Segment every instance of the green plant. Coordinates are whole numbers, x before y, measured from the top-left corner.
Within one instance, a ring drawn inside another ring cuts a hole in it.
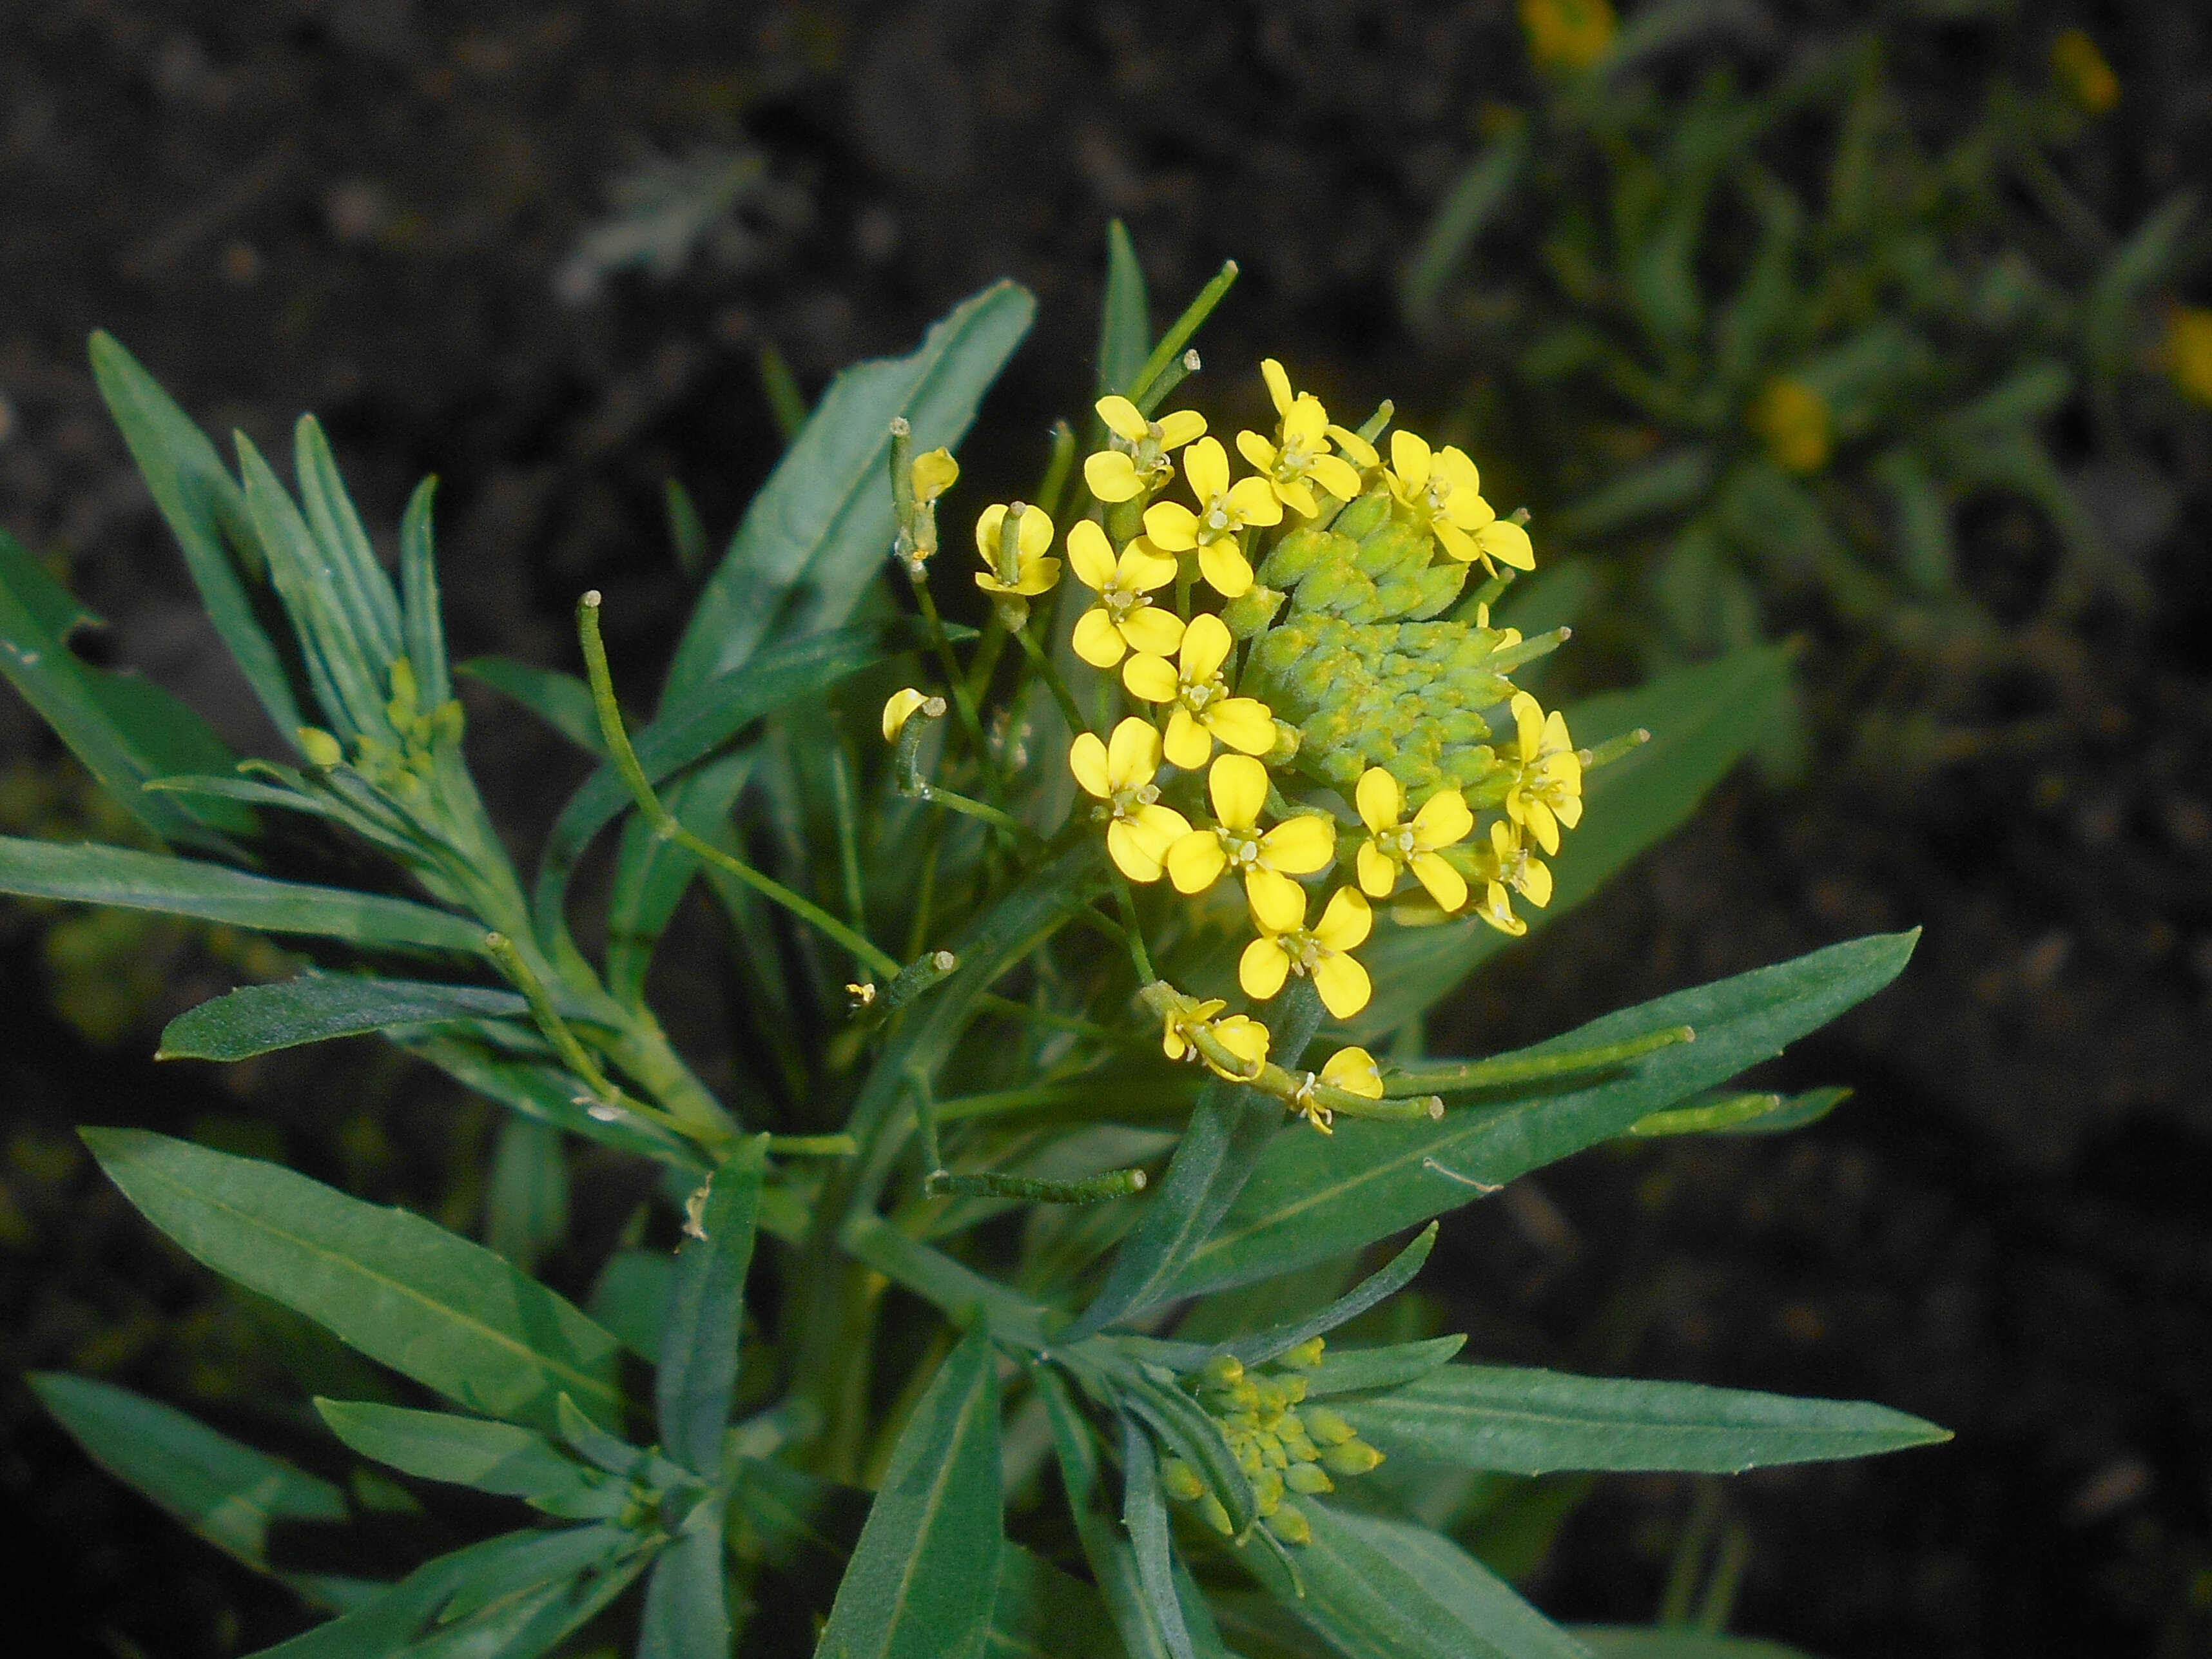
[[[1455,451],[1334,425],[1270,362],[1281,426],[1237,445],[1256,471],[1238,483],[1197,416],[1151,414],[1197,362],[1184,348],[1232,271],[1155,343],[1133,254],[1116,228],[1092,457],[1062,427],[1036,500],[978,515],[981,630],[942,621],[937,510],[977,401],[1029,325],[1030,298],[1001,283],[955,309],[909,357],[849,369],[814,409],[702,591],[651,719],[629,734],[600,635],[598,593],[578,608],[586,678],[498,661],[472,667],[603,760],[554,826],[529,889],[510,865],[471,784],[440,623],[428,483],[402,518],[395,591],[309,418],[297,428],[295,498],[243,438],[239,476],[112,339],[93,342],[98,379],[226,641],[294,755],[237,761],[184,708],[141,681],[94,676],[65,647],[74,613],[6,562],[9,670],[113,797],[172,851],[0,840],[0,890],[206,919],[296,939],[313,969],[203,1004],[168,1026],[163,1054],[223,1060],[375,1031],[512,1111],[490,1180],[490,1249],[270,1164],[138,1130],[84,1131],[105,1171],[157,1228],[213,1269],[313,1321],[413,1385],[387,1399],[314,1401],[356,1466],[349,1490],[108,1384],[51,1374],[34,1385],[91,1454],[212,1541],[339,1615],[276,1650],[289,1656],[532,1654],[623,1633],[641,1655],[1034,1653],[1571,1655],[1583,1650],[1454,1540],[1474,1471],[1730,1470],[1922,1444],[1942,1431],[1881,1407],[1453,1364],[1464,1339],[1345,1340],[1420,1269],[1441,1217],[1536,1166],[1616,1136],[1787,1127],[1834,1103],[1725,1092],[1728,1079],[1888,983],[1912,939],[1875,937],[1625,1011],[1522,1052],[1466,1060],[1423,1054],[1422,1014],[1480,961],[1675,827],[1768,718],[1781,659],[1760,648],[1548,717],[1505,678],[1559,637],[1526,639],[1488,607],[1534,551]],[[672,1045],[645,996],[654,946],[695,879],[721,907],[755,1024],[732,1097],[718,1099]],[[518,1266],[562,1233],[569,1135],[660,1165],[675,1249],[618,1254],[586,1314]],[[389,1582],[288,1561],[286,1537],[410,1505],[394,1481],[459,1484],[537,1511]],[[594,836],[621,823],[599,956],[572,933],[569,880]],[[1304,884],[1346,872],[1310,930]],[[882,706],[883,750],[844,737]],[[1326,1006],[1332,1056],[1307,1068]],[[1370,1250],[1419,1229],[1364,1278]]]

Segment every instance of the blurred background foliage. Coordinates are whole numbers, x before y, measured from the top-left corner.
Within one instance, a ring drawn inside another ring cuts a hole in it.
[[[1410,422],[1476,456],[1492,500],[1529,506],[1544,572],[1513,597],[1525,629],[1572,623],[1581,691],[1762,638],[1794,644],[1796,710],[1693,828],[1439,1013],[1432,1040],[1497,1049],[1620,1004],[1876,928],[1929,925],[1908,984],[1775,1066],[1773,1087],[1850,1080],[1856,1097],[1800,1137],[1664,1141],[1590,1157],[1471,1210],[1438,1246],[1434,1318],[1498,1358],[1885,1400],[1961,1430],[1946,1452],[1706,1487],[1677,1480],[1520,1483],[1467,1496],[1487,1553],[1563,1617],[1630,1620],[1731,1602],[1735,1622],[1827,1654],[2197,1653],[2212,1643],[2212,1113],[2196,1059],[2212,1031],[2212,21],[2183,0],[1281,0],[1267,7],[769,0],[754,6],[76,0],[40,12],[0,50],[0,520],[107,620],[74,641],[88,662],[145,672],[253,748],[261,716],[224,665],[84,368],[88,331],[113,329],[204,423],[270,441],[315,408],[372,522],[434,471],[456,647],[570,668],[567,610],[584,586],[605,587],[641,678],[667,649],[693,579],[829,374],[856,356],[902,349],[952,299],[1003,273],[1038,290],[1041,319],[963,462],[981,500],[1032,488],[1054,418],[1082,407],[1109,217],[1125,219],[1163,306],[1233,256],[1245,271],[1206,349],[1223,364],[1278,354],[1334,406],[1395,396]],[[566,1210],[517,1225],[494,1172],[544,1162],[428,1071],[368,1042],[216,1068],[147,1060],[167,1018],[232,984],[289,971],[269,947],[215,930],[11,904],[0,921],[7,1121],[0,1133],[0,1475],[18,1568],[83,1652],[226,1655],[296,1629],[299,1609],[112,1485],[41,1419],[15,1377],[33,1365],[101,1374],[283,1441],[271,1399],[374,1391],[359,1363],[278,1311],[220,1289],[139,1227],[78,1152],[71,1124],[136,1122],[265,1157],[494,1237],[580,1300],[665,1217],[629,1160],[587,1150],[541,1176]],[[0,829],[70,839],[130,834],[15,702],[0,709]],[[587,761],[509,705],[465,690],[501,831],[531,846]],[[704,969],[705,908],[681,915],[653,992],[711,1081],[744,988]],[[1201,374],[1191,393],[1221,423],[1259,416],[1263,388]]]

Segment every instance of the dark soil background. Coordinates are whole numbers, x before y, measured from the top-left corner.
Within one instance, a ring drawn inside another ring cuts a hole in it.
[[[257,718],[199,621],[183,570],[93,392],[84,336],[108,327],[211,429],[239,426],[271,450],[301,409],[322,415],[369,521],[389,526],[416,477],[439,472],[441,554],[458,647],[568,664],[565,611],[585,585],[609,590],[617,655],[643,684],[685,601],[659,516],[663,479],[683,477],[720,537],[777,453],[757,354],[773,344],[809,392],[853,357],[905,349],[953,301],[1003,274],[1036,289],[1041,314],[965,459],[980,485],[1014,494],[1087,388],[1106,220],[1128,221],[1163,312],[1232,255],[1246,274],[1202,343],[1224,366],[1274,352],[1347,406],[1391,396],[1411,420],[1452,405],[1464,371],[1400,329],[1395,276],[1493,100],[1526,95],[1524,52],[1506,2],[1267,4],[411,4],[409,0],[245,0],[167,6],[57,0],[0,9],[0,524],[55,556],[112,626],[94,648],[165,680],[249,744]],[[1914,773],[1839,761],[1786,792],[1735,779],[1692,829],[1470,989],[1434,1033],[1437,1046],[1502,1047],[1616,1006],[1875,929],[1925,926],[1919,957],[1898,987],[1776,1066],[1777,1085],[1851,1084],[1856,1097],[1808,1133],[1596,1153],[1466,1213],[1426,1283],[1459,1306],[1481,1355],[1878,1399],[1955,1427],[1949,1447],[1730,1485],[1753,1545],[1735,1628],[1852,1656],[2212,1652],[2212,1001],[2211,432],[2197,430],[2162,459],[2186,507],[2145,560],[2157,606],[2046,646],[2064,694],[2033,736]],[[0,957],[6,1152],[0,1162],[0,1475],[14,1629],[50,1631],[55,1651],[191,1656],[248,1651],[305,1626],[296,1602],[194,1540],[87,1464],[14,1379],[49,1365],[105,1374],[234,1424],[270,1370],[269,1324],[152,1239],[74,1151],[73,1124],[131,1121],[269,1151],[358,1191],[473,1216],[487,1116],[374,1048],[224,1073],[147,1060],[161,1019],[237,976],[202,945],[163,941],[150,1002],[105,1046],[55,1016],[43,919],[12,913]],[[2212,26],[2196,5],[2023,7],[2002,40],[2090,27],[2127,89],[2091,174],[2122,226],[2203,167],[2212,124]],[[757,146],[777,187],[748,226],[666,280],[616,274],[588,296],[567,261],[626,166],[708,143]],[[1601,1483],[1528,1584],[1561,1618],[1648,1620],[1692,1492],[1662,1480]],[[471,737],[501,821],[526,845],[579,769],[549,738],[478,702]],[[2034,558],[2002,519],[1974,529],[1966,562],[1996,593]],[[1927,73],[1974,72],[1999,34],[1938,29]],[[10,698],[0,743],[18,761],[53,756]],[[1847,754],[1850,710],[1822,705],[1815,723]],[[1198,393],[1217,406],[1257,396],[1225,375]],[[1808,685],[1845,654],[1814,641]],[[327,1358],[293,1354],[289,1391]]]

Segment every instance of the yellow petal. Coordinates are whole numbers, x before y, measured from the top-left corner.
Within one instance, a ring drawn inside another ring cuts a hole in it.
[[[1266,704],[1256,699],[1235,697],[1210,705],[1204,718],[1213,736],[1231,747],[1252,756],[1265,756],[1273,750],[1276,738],[1274,721]]]
[[[1556,855],[1559,844],[1559,827],[1555,816],[1546,803],[1532,796],[1522,797],[1523,819],[1531,836],[1547,854]]]
[[[1468,884],[1457,870],[1435,852],[1418,852],[1411,860],[1411,871],[1438,907],[1449,914],[1455,912],[1466,903],[1468,895]]]
[[[1072,526],[1066,537],[1067,562],[1079,580],[1092,589],[1103,591],[1117,573],[1117,560],[1103,530],[1095,522],[1085,519]]]
[[[1245,879],[1248,902],[1255,920],[1265,933],[1282,933],[1297,927],[1304,921],[1304,891],[1287,876],[1261,867],[1247,870]]]
[[[1142,884],[1158,880],[1163,868],[1158,851],[1129,823],[1117,818],[1108,824],[1107,846],[1113,862],[1129,878]]]
[[[1540,705],[1533,696],[1524,691],[1518,691],[1511,697],[1509,707],[1516,723],[1520,757],[1524,765],[1534,759],[1541,751],[1544,724],[1544,717]]]
[[[1182,814],[1164,805],[1155,804],[1139,807],[1131,818],[1132,827],[1152,857],[1164,862],[1168,851],[1178,842],[1193,833],[1193,828]]]
[[[1239,965],[1239,983],[1247,994],[1260,1001],[1273,997],[1281,988],[1288,975],[1290,964],[1286,953],[1272,939],[1265,937],[1250,941],[1241,956]]]
[[[1507,891],[1503,884],[1494,881],[1488,884],[1484,902],[1475,913],[1487,924],[1511,937],[1520,937],[1527,933],[1527,924],[1513,913]]]
[[[1156,703],[1173,701],[1179,693],[1179,682],[1176,668],[1161,656],[1139,653],[1133,656],[1122,667],[1122,682],[1131,695],[1141,700]]]
[[[1328,434],[1340,450],[1357,465],[1364,469],[1372,469],[1380,465],[1380,455],[1370,442],[1354,430],[1332,424],[1328,429]]]
[[[975,540],[979,555],[988,567],[995,568],[1000,526],[1006,515],[1006,504],[994,503],[986,507],[979,514],[975,527]]]
[[[1140,441],[1148,435],[1149,422],[1140,410],[1128,399],[1119,395],[1110,395],[1099,399],[1095,405],[1096,411],[1102,422],[1118,436],[1133,444]]]
[[[1408,491],[1419,491],[1425,487],[1431,473],[1432,460],[1431,452],[1426,441],[1416,434],[1401,428],[1391,434],[1392,467],[1398,478]]]
[[[1271,526],[1279,523],[1282,518],[1282,504],[1267,482],[1262,478],[1252,477],[1239,481],[1227,491],[1226,504],[1232,517],[1243,524],[1255,526]]]
[[[884,704],[882,715],[883,736],[886,741],[894,740],[914,713],[927,702],[926,695],[915,688],[904,688],[892,694]]]
[[[1270,830],[1261,840],[1261,858],[1267,866],[1292,876],[1316,873],[1327,866],[1334,855],[1335,830],[1330,819],[1316,813],[1297,813]],[[1216,763],[1217,774],[1223,763]]]
[[[1292,404],[1292,390],[1287,373],[1279,361],[1272,358],[1262,359],[1261,368],[1273,402],[1280,415],[1287,413]]]
[[[1283,416],[1283,429],[1285,441],[1304,450],[1316,447],[1324,435],[1328,424],[1325,408],[1317,398],[1309,392],[1298,395]]]
[[[1583,813],[1583,800],[1578,794],[1567,796],[1557,801],[1553,807],[1554,815],[1563,827],[1571,829],[1579,824]]]
[[[1208,437],[1195,441],[1184,453],[1183,467],[1193,492],[1201,505],[1226,492],[1231,478],[1225,451],[1217,440]]]
[[[1334,1054],[1320,1070],[1321,1081],[1333,1087],[1367,1098],[1381,1098],[1384,1090],[1378,1066],[1373,1056],[1362,1047],[1345,1047]]]
[[[1402,806],[1402,792],[1393,775],[1381,767],[1370,767],[1360,776],[1355,790],[1356,805],[1361,818],[1369,830],[1378,834],[1397,827]]]
[[[1176,841],[1169,849],[1164,866],[1176,890],[1187,895],[1200,893],[1212,885],[1228,862],[1218,836],[1212,830],[1197,830]]]
[[[1120,663],[1127,650],[1123,632],[1115,625],[1109,613],[1102,607],[1091,607],[1079,618],[1073,633],[1072,646],[1079,658],[1096,667],[1107,670]]]
[[[1318,514],[1320,504],[1309,484],[1303,478],[1286,481],[1271,481],[1273,489],[1278,500],[1307,517],[1313,517]]]
[[[1107,772],[1114,789],[1139,788],[1150,782],[1158,766],[1161,750],[1158,732],[1148,720],[1131,715],[1120,721],[1111,734],[1107,752]]]
[[[1416,815],[1412,823],[1417,846],[1426,852],[1464,840],[1474,826],[1474,817],[1459,790],[1443,790],[1431,798]]]
[[[1178,562],[1173,556],[1163,551],[1146,538],[1141,536],[1132,539],[1123,550],[1115,572],[1119,584],[1125,591],[1146,592],[1156,590],[1171,581],[1177,573]]]
[[[1480,550],[1476,543],[1462,531],[1444,518],[1439,517],[1431,520],[1431,528],[1437,540],[1449,556],[1462,563],[1471,562],[1480,556]]]
[[[1229,655],[1233,641],[1228,629],[1217,616],[1205,612],[1189,621],[1178,658],[1182,678],[1190,684],[1198,684],[1214,678]]]
[[[1531,903],[1540,908],[1547,906],[1553,895],[1553,884],[1552,872],[1543,861],[1531,858],[1524,865],[1520,890]]]
[[[1323,1006],[1334,1018],[1343,1020],[1353,1017],[1367,1006],[1372,993],[1371,981],[1365,968],[1349,955],[1336,954],[1325,957],[1312,969],[1312,976]]]
[[[1199,520],[1190,508],[1178,502],[1158,501],[1146,507],[1143,522],[1146,537],[1158,547],[1168,552],[1181,552],[1196,546]]]
[[[1468,456],[1455,446],[1448,445],[1437,453],[1436,465],[1454,493],[1462,489],[1480,495],[1480,476],[1478,469]]]
[[[1213,763],[1208,776],[1208,791],[1218,820],[1227,828],[1249,833],[1255,826],[1259,812],[1266,802],[1268,783],[1267,770],[1261,763],[1244,755],[1224,755]]]
[[[1349,501],[1359,493],[1359,473],[1352,465],[1334,455],[1322,454],[1315,457],[1307,468],[1309,475],[1331,495],[1341,501]]]
[[[1233,540],[1224,538],[1202,544],[1198,550],[1200,572],[1212,586],[1225,599],[1236,599],[1249,590],[1254,579],[1251,566]]]
[[[1267,1054],[1270,1036],[1265,1026],[1241,1013],[1212,1022],[1213,1036],[1233,1054],[1244,1062],[1245,1075],[1255,1075]]]
[[[1020,579],[1012,591],[1021,595],[1033,597],[1048,592],[1057,584],[1061,568],[1060,561],[1055,558],[1030,556],[1025,550],[1020,569]]]
[[[1171,713],[1164,739],[1164,752],[1167,760],[1183,771],[1195,772],[1204,768],[1212,751],[1213,744],[1210,732],[1179,706]]]
[[[1522,526],[1509,520],[1498,520],[1480,532],[1477,540],[1482,552],[1501,562],[1522,570],[1532,570],[1536,562],[1530,538]]]
[[[1164,659],[1178,650],[1185,626],[1172,612],[1148,604],[1127,612],[1119,626],[1119,633],[1133,649]]]
[[[1087,457],[1084,465],[1084,477],[1092,494],[1102,502],[1116,503],[1135,497],[1143,489],[1143,481],[1129,455],[1118,451],[1099,451]]]
[[[909,476],[916,500],[925,503],[933,501],[956,483],[959,475],[958,465],[948,450],[939,447],[915,457],[910,465]]]
[[[1356,860],[1358,879],[1361,886],[1367,893],[1376,898],[1388,897],[1395,888],[1398,873],[1396,863],[1377,848],[1372,840],[1362,842]]]
[[[1274,466],[1279,452],[1273,444],[1257,433],[1246,430],[1238,433],[1236,441],[1237,449],[1249,465],[1261,472],[1269,472]]]
[[[1103,742],[1093,733],[1085,732],[1078,735],[1072,744],[1069,757],[1070,769],[1078,783],[1088,793],[1102,799],[1109,796],[1112,792],[1109,775],[1107,750]]]
[[[1328,951],[1341,952],[1356,947],[1367,939],[1372,926],[1372,910],[1365,896],[1355,887],[1342,887],[1335,891],[1315,927],[1314,936]]]
[[[1195,410],[1183,410],[1167,413],[1158,418],[1163,433],[1158,443],[1164,452],[1182,447],[1204,435],[1207,426],[1204,416]]]
[[[1054,539],[1054,527],[1050,516],[1041,508],[1032,505],[1026,507],[1020,519],[1018,531],[1018,551],[1024,561],[1040,556],[1048,550]]]
[[[1462,488],[1453,489],[1446,498],[1443,516],[1455,527],[1472,534],[1478,532],[1495,520],[1496,514],[1488,502],[1475,490]]]
[[[1579,783],[1580,761],[1572,756],[1572,744],[1563,713],[1555,709],[1547,716],[1544,730],[1543,744],[1545,751],[1559,755],[1562,759],[1571,759],[1576,780]]]

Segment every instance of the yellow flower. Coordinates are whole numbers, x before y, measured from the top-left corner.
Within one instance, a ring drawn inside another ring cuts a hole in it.
[[[1316,483],[1337,500],[1349,501],[1360,492],[1359,470],[1327,448],[1329,427],[1325,406],[1310,393],[1294,393],[1281,363],[1272,358],[1262,361],[1261,371],[1280,417],[1277,441],[1272,442],[1254,431],[1240,431],[1236,442],[1239,452],[1261,475],[1279,501],[1311,518],[1320,511],[1312,487]]]
[[[1611,46],[1616,29],[1616,18],[1609,0],[1521,0],[1520,16],[1528,39],[1531,58],[1540,68],[1579,70],[1587,69],[1605,55]]]
[[[1261,889],[1278,888],[1269,908],[1273,911],[1303,902],[1291,877],[1319,872],[1334,857],[1334,831],[1330,821],[1316,814],[1296,814],[1262,834],[1256,821],[1267,797],[1268,776],[1261,762],[1242,754],[1225,754],[1213,760],[1208,777],[1208,792],[1218,822],[1217,827],[1194,830],[1170,848],[1164,864],[1175,887],[1184,894],[1196,894],[1212,886],[1226,868],[1243,874],[1248,897],[1257,907]]]
[[[1154,728],[1142,719],[1129,716],[1118,724],[1108,744],[1089,732],[1077,736],[1070,748],[1069,764],[1075,779],[1085,791],[1106,804],[1108,849],[1115,865],[1133,880],[1149,883],[1160,878],[1166,849],[1191,829],[1182,815],[1158,803],[1158,791],[1152,781],[1160,762],[1159,738]]]
[[[958,465],[947,449],[939,447],[915,457],[910,465],[909,473],[915,501],[926,504],[933,501],[957,482],[959,473]]]
[[[1169,553],[1197,550],[1200,572],[1224,598],[1236,599],[1250,587],[1254,574],[1238,544],[1245,527],[1279,524],[1284,508],[1268,483],[1263,478],[1246,478],[1231,485],[1226,453],[1218,441],[1209,437],[1193,443],[1184,453],[1183,471],[1200,506],[1195,512],[1178,502],[1159,501],[1146,508],[1145,530],[1153,544]]]
[[[1311,976],[1326,1010],[1337,1019],[1349,1018],[1368,1005],[1372,984],[1364,968],[1347,953],[1367,939],[1373,918],[1366,898],[1354,887],[1338,889],[1313,928],[1305,927],[1304,890],[1289,883],[1287,894],[1270,888],[1254,896],[1252,913],[1261,936],[1249,944],[1239,962],[1239,981],[1246,994],[1261,1001],[1274,996],[1291,973]],[[1277,897],[1291,901],[1273,908]]]
[[[1011,585],[1001,580],[996,572],[1002,526],[1010,509],[1004,504],[992,504],[979,515],[975,528],[975,544],[987,568],[975,576],[978,586],[994,593],[1033,597],[1050,590],[1060,580],[1060,561],[1046,556],[1054,538],[1051,517],[1036,506],[1026,507],[1019,517],[1018,534],[1018,580]]]
[[[2191,307],[2173,307],[2168,313],[2162,355],[2167,373],[2178,389],[2188,398],[2201,404],[2212,405],[2212,310]]]
[[[1118,503],[1158,489],[1173,477],[1170,453],[1200,438],[1206,431],[1205,416],[1193,410],[1171,411],[1157,420],[1149,419],[1129,399],[1115,395],[1099,399],[1094,408],[1111,434],[1112,448],[1093,453],[1085,463],[1085,478],[1093,495],[1102,502]]]
[[[1516,726],[1518,775],[1504,797],[1504,811],[1515,823],[1525,826],[1547,854],[1557,855],[1560,827],[1574,828],[1583,813],[1583,771],[1580,756],[1573,747],[1563,714],[1555,710],[1547,717],[1532,695],[1516,691],[1510,704]]]
[[[896,691],[885,702],[882,715],[882,731],[886,742],[894,740],[916,711],[925,712],[930,719],[941,716],[946,708],[943,699],[926,694],[910,686]]]
[[[1538,908],[1548,906],[1554,887],[1549,867],[1533,854],[1523,842],[1520,826],[1505,820],[1497,820],[1491,824],[1488,863],[1491,885],[1501,885],[1519,893]]]
[[[2065,93],[2082,111],[2093,116],[2105,114],[2118,103],[2122,89],[2118,77],[2090,35],[2077,27],[2062,31],[2053,40],[2049,54],[2053,76]]]
[[[1322,1083],[1364,1098],[1382,1098],[1383,1087],[1378,1065],[1371,1054],[1363,1048],[1354,1046],[1339,1049],[1324,1065],[1319,1073]]]
[[[1372,897],[1389,897],[1402,869],[1408,868],[1440,908],[1449,913],[1459,909],[1468,900],[1468,887],[1458,871],[1441,856],[1439,849],[1463,840],[1474,827],[1474,819],[1459,790],[1445,789],[1431,797],[1409,823],[1401,822],[1404,798],[1397,780],[1383,768],[1370,768],[1362,775],[1356,789],[1357,806],[1370,834],[1357,855],[1359,885]]]
[[[1489,925],[1510,937],[1520,937],[1527,933],[1527,924],[1512,911],[1507,887],[1500,881],[1492,880],[1486,882],[1483,899],[1470,912]]]
[[[1463,563],[1479,560],[1495,576],[1497,561],[1522,570],[1534,568],[1534,552],[1525,530],[1510,520],[1500,520],[1480,492],[1480,475],[1473,461],[1455,446],[1434,451],[1424,439],[1402,429],[1392,434],[1391,466],[1384,476],[1395,499],[1430,531],[1449,556]]]
[[[1179,1061],[1188,1056],[1200,1059],[1216,1074],[1232,1080],[1256,1076],[1267,1059],[1270,1036],[1265,1026],[1243,1014],[1217,1018],[1226,1004],[1218,999],[1201,1002],[1165,1016],[1163,1046],[1168,1059]],[[1232,1073],[1218,1064],[1199,1047],[1196,1039],[1199,1032],[1205,1031],[1244,1064],[1241,1073]]]
[[[1147,594],[1173,580],[1177,568],[1176,559],[1159,551],[1142,537],[1133,538],[1116,559],[1108,538],[1097,524],[1086,519],[1072,526],[1066,539],[1068,564],[1079,580],[1099,593],[1099,602],[1079,617],[1073,634],[1073,647],[1085,661],[1102,669],[1115,667],[1130,650],[1164,657],[1179,648],[1185,628],[1182,621],[1171,613],[1154,607]]]
[[[1220,672],[1234,642],[1225,625],[1214,615],[1203,613],[1192,620],[1183,634],[1176,665],[1155,653],[1131,655],[1123,668],[1123,683],[1131,695],[1149,702],[1174,704],[1164,738],[1166,758],[1182,770],[1194,771],[1207,764],[1215,739],[1247,755],[1263,756],[1273,747],[1276,735],[1272,711],[1257,699],[1231,696]]]
[[[1770,458],[1783,469],[1802,475],[1815,472],[1826,465],[1832,449],[1832,422],[1830,407],[1819,391],[1804,382],[1787,375],[1771,379],[1748,412],[1748,423],[1765,443]]]

